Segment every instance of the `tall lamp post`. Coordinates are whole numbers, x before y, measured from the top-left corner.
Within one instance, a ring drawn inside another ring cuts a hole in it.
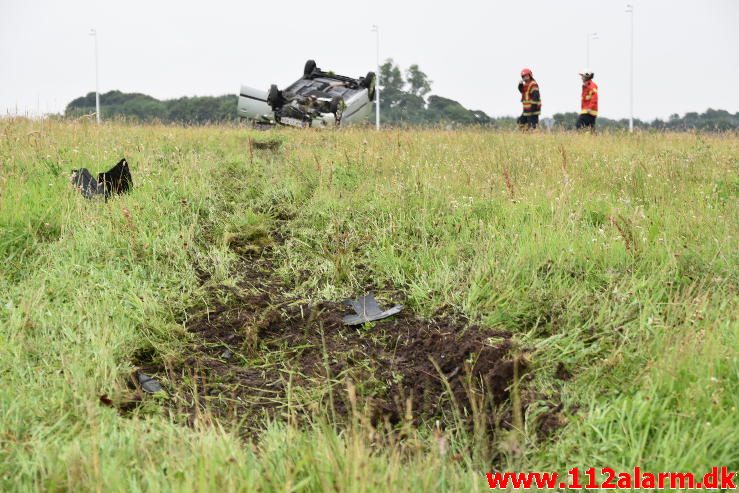
[[[627,4],[626,12],[630,14],[630,108],[629,127],[629,131],[633,133],[633,103],[634,81],[634,6],[631,4]]]
[[[590,64],[590,41],[599,39],[598,34],[596,33],[589,33],[591,32],[587,33],[586,42],[586,69],[592,72],[592,70]]]
[[[379,25],[373,25],[372,30],[376,35],[376,64],[375,87],[375,94],[376,116],[376,130],[380,130],[380,68],[379,45]]]
[[[97,123],[99,126],[101,119],[100,110],[99,87],[99,81],[98,58],[98,46],[96,29],[90,29],[89,35],[94,37],[95,55],[95,68],[96,90],[96,117]]]

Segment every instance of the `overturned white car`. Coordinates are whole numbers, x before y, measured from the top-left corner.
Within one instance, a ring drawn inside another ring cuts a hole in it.
[[[305,64],[303,77],[281,91],[273,84],[268,92],[242,85],[238,102],[238,115],[243,118],[253,119],[257,124],[278,124],[299,127],[324,127],[343,126],[365,121],[371,109],[375,94],[376,75],[369,71],[366,76],[356,79],[323,71],[317,68],[315,61],[309,59]]]

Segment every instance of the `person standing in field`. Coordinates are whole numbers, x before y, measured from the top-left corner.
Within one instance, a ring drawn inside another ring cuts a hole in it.
[[[598,112],[598,85],[593,81],[594,73],[584,69],[579,74],[582,80],[581,110],[576,125],[577,129],[587,128],[591,130],[595,128],[595,124]]]
[[[522,81],[518,83],[518,89],[521,94],[521,99],[523,106],[523,111],[518,120],[519,127],[524,130],[535,129],[538,125],[539,116],[541,112],[541,102],[539,86],[537,82],[533,77],[532,71],[528,68],[524,68],[521,72],[521,77]]]

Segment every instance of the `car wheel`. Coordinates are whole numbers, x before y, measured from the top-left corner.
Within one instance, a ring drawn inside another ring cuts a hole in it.
[[[361,86],[368,90],[368,97],[370,101],[373,101],[375,96],[376,82],[376,76],[374,72],[370,71],[362,81]]]
[[[337,126],[340,122],[345,106],[345,102],[341,96],[336,96],[331,99],[330,105],[330,110],[335,116]]]
[[[305,63],[304,70],[304,76],[307,77],[311,75],[316,69],[317,68],[316,63],[314,60],[309,60]]]
[[[267,100],[270,106],[274,109],[280,106],[281,100],[281,95],[276,85],[272,84],[270,88],[268,95]]]

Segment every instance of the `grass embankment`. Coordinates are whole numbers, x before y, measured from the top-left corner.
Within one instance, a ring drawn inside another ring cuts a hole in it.
[[[251,149],[247,140],[273,137],[243,129],[104,126],[0,120],[0,375],[0,484],[3,490],[308,490],[486,490],[484,472],[492,467],[525,470],[567,469],[574,466],[703,471],[716,464],[739,469],[739,374],[737,306],[738,142],[736,136],[662,135],[527,135],[481,132],[401,131],[277,132],[284,145],[276,152]],[[233,269],[239,259],[229,246],[279,228],[284,241],[273,245],[277,272],[298,297],[337,300],[370,285],[404,294],[408,308],[426,316],[453,312],[492,330],[510,330],[531,361],[524,429],[503,433],[495,443],[423,431],[401,442],[385,441],[361,425],[339,433],[326,426],[298,429],[275,422],[250,445],[217,425],[201,422],[190,428],[169,419],[161,397],[150,397],[128,417],[100,404],[99,395],[124,394],[136,353],[152,348],[160,360],[179,358],[189,336],[183,325],[188,308],[204,304],[212,287],[235,285]],[[100,172],[124,155],[132,165],[135,191],[107,203],[87,201],[69,189],[67,171],[82,166]],[[547,401],[562,402],[569,421],[552,437],[537,436],[533,426]]]

